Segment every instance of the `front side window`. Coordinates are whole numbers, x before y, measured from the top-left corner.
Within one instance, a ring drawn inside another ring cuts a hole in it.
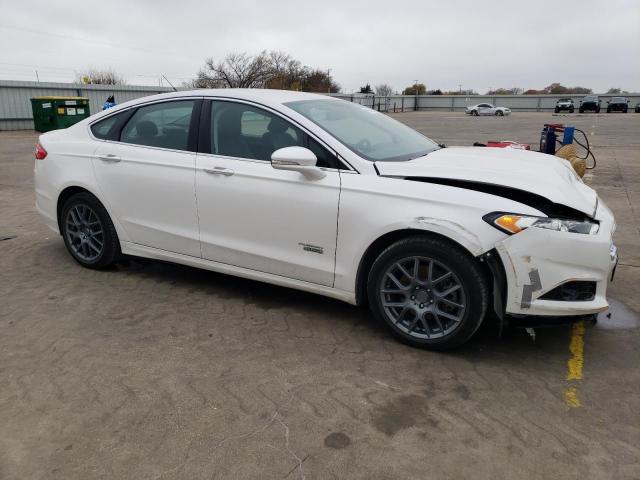
[[[330,134],[359,156],[370,161],[404,161],[423,156],[439,148],[436,143],[412,129],[384,114],[363,106],[340,100],[306,100],[285,103],[285,105],[302,115]]]
[[[247,104],[224,101],[212,101],[211,114],[211,153],[218,155],[241,158],[270,161],[272,153],[279,149],[292,146],[306,147],[313,151],[317,158],[317,166],[331,168],[342,168],[338,160],[317,142],[291,123],[270,112]]]
[[[211,147],[212,153],[225,156],[260,160],[269,161],[273,152],[281,148],[292,146],[304,146],[304,139],[303,132],[277,116],[266,111],[246,104],[213,100],[211,112]]]
[[[194,100],[166,102],[150,105],[139,108],[126,124],[121,133],[120,141],[127,143],[178,150],[187,150],[190,124],[194,104]]]

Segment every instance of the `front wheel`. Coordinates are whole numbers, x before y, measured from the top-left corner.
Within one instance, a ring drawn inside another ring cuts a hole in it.
[[[499,110],[495,112],[495,115],[498,116],[502,116],[505,114],[501,111]]]
[[[119,240],[114,226],[106,210],[96,197],[87,192],[83,192],[72,196],[65,203],[61,212],[60,222],[61,232],[66,247],[74,259],[84,267],[96,269],[102,269],[114,263],[120,254]]]
[[[554,113],[559,113],[560,111],[560,110],[557,106],[554,111]]]
[[[476,110],[472,110],[471,113],[472,116],[478,116],[478,111]]]
[[[572,113],[574,113],[574,108],[572,108],[574,107],[570,108],[569,112]]]
[[[370,307],[374,315],[387,326],[394,335],[404,342],[417,347],[432,349],[444,349],[456,347],[468,341],[479,327],[484,317],[488,303],[488,286],[486,277],[475,259],[460,247],[438,238],[420,236],[400,240],[383,251],[374,263],[369,274],[367,289]]]
[[[595,110],[595,113],[600,113],[600,110],[602,109],[598,108]]]

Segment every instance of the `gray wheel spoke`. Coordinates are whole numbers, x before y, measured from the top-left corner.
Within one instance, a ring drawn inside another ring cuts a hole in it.
[[[406,289],[382,289],[381,291],[382,293],[395,294],[401,294],[405,295],[406,293]]]
[[[443,334],[445,331],[444,327],[439,317],[438,313],[434,312],[433,313],[434,318],[440,329]]]
[[[437,296],[441,299],[460,289],[461,288],[459,284],[457,285],[455,285],[446,290],[442,292],[438,292],[436,291]]]
[[[416,316],[412,321],[407,328],[409,334],[410,333],[415,329],[415,327],[420,320],[420,317],[416,315]]]
[[[460,320],[461,319],[457,316],[442,311],[438,309],[436,313],[439,316],[446,318],[455,322],[459,322]]]
[[[386,273],[387,277],[391,279],[396,286],[403,290],[404,290],[408,289],[397,279],[393,273],[389,272]]]
[[[101,252],[101,248],[97,245],[95,245],[93,239],[89,239],[86,244],[98,254]]]
[[[406,303],[404,302],[383,302],[383,306],[388,307],[405,307]]]
[[[451,271],[448,272],[434,280],[432,280],[432,283],[438,283],[452,276],[453,275]]]
[[[396,263],[396,266],[403,274],[405,276],[408,278],[413,278],[413,274],[412,276],[400,263]]]
[[[424,315],[420,315],[419,318],[421,323],[422,323],[425,333],[429,339],[430,338],[431,338],[432,333],[428,325],[428,323],[425,316]]]
[[[464,308],[464,306],[449,299],[445,298],[441,298],[437,301],[440,302],[442,302],[453,307],[460,308]]]
[[[427,280],[428,282],[432,282],[433,274],[433,266],[434,262],[430,260],[428,268],[428,273]]]

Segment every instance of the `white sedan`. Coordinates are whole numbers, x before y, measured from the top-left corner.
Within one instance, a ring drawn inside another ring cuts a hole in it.
[[[502,116],[511,114],[511,110],[506,107],[497,107],[491,104],[487,103],[482,103],[480,104],[466,107],[465,113],[474,116],[484,115],[495,116]]]
[[[52,230],[59,232],[71,256],[84,267],[101,269],[128,255],[165,260],[317,293],[355,304],[368,304],[372,312],[401,340],[425,348],[446,348],[462,344],[475,333],[490,308],[502,320],[515,316],[543,320],[556,316],[575,317],[607,309],[606,287],[617,257],[612,243],[613,215],[592,189],[585,185],[564,160],[540,153],[498,148],[445,148],[399,122],[369,108],[321,95],[272,90],[200,90],[159,95],[128,102],[93,116],[69,128],[41,135],[35,151],[36,207]]]

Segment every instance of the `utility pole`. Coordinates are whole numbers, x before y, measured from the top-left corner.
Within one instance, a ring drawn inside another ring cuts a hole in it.
[[[331,79],[330,75],[331,69],[327,69],[327,93],[331,93]]]
[[[414,111],[417,111],[418,109],[418,79],[414,80],[414,92],[415,96],[414,97]]]
[[[37,78],[37,82],[40,82],[39,75],[37,70],[35,70],[36,78]]]
[[[459,92],[461,95],[462,91],[462,87],[461,89],[462,85],[463,84],[459,84]]]

